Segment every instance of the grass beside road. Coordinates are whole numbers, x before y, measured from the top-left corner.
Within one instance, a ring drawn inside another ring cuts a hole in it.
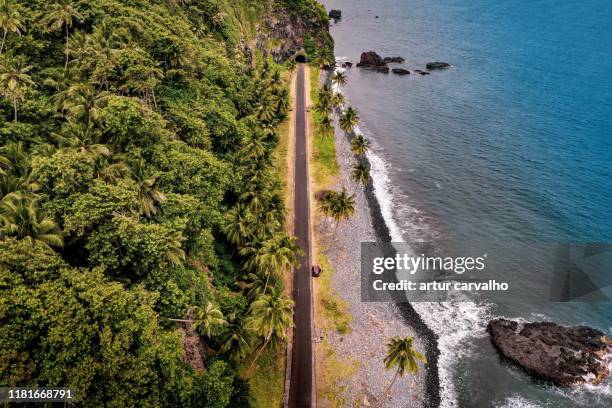
[[[333,407],[345,407],[349,402],[346,392],[345,380],[353,376],[358,368],[358,362],[339,357],[326,338],[328,332],[333,331],[342,334],[350,333],[352,316],[348,310],[348,304],[335,291],[332,286],[332,278],[335,271],[325,255],[326,247],[316,226],[323,222],[323,216],[317,208],[317,204],[312,196],[312,213],[314,218],[313,245],[314,263],[319,265],[323,271],[320,277],[314,280],[314,304],[316,332],[323,334],[323,340],[315,345],[316,354],[317,392],[318,405]],[[309,122],[310,146],[310,167],[312,194],[324,189],[331,189],[334,185],[339,174],[340,170],[336,155],[335,141],[333,137],[321,137],[316,134],[316,122],[319,118],[317,113],[311,108]],[[320,70],[312,65],[310,71],[310,107],[314,106],[317,102]]]

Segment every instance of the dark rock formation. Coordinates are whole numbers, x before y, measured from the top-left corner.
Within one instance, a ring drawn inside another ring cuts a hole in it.
[[[360,61],[357,65],[358,67],[365,66],[363,67],[372,66],[376,66],[383,65],[385,64],[383,58],[375,52],[373,51],[362,52],[360,59]]]
[[[402,68],[395,68],[391,70],[394,74],[401,75],[409,75],[410,73],[410,71]]]
[[[414,70],[414,72],[419,74],[423,76],[426,75],[430,75],[430,73],[426,71],[420,70]]]
[[[343,68],[350,68],[354,65],[352,64],[354,63],[346,61],[348,62],[344,62],[342,65]]]
[[[360,59],[360,62],[355,66],[383,73],[389,73],[389,68],[384,61],[382,57],[373,51],[362,52]]]
[[[445,62],[430,62],[426,64],[426,68],[429,70],[440,69],[445,69],[450,68],[451,65]]]
[[[329,18],[333,20],[335,21],[333,22],[337,22],[342,19],[342,14],[341,10],[335,9],[333,9],[329,11]]]
[[[523,324],[518,322],[504,319],[494,319],[487,325],[487,331],[500,353],[535,377],[562,386],[570,386],[588,381],[597,384],[604,380],[610,374],[604,357],[612,351],[612,341],[605,336],[603,332],[585,326],[567,327],[548,322],[540,322]]]
[[[405,61],[405,59],[401,57],[397,56],[399,57],[385,57],[383,60],[384,63],[404,63]]]

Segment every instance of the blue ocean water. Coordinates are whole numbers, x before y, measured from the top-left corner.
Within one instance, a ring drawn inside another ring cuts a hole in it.
[[[395,76],[353,69],[348,70],[349,84],[344,91],[350,103],[360,111],[361,129],[373,140],[376,154],[384,161],[389,176],[393,216],[404,240],[449,240],[459,243],[471,240],[503,242],[612,242],[612,5],[604,0],[567,1],[457,0],[325,0],[325,7],[342,9],[343,20],[330,28],[336,42],[336,56],[357,63],[361,51],[374,50],[384,56],[403,56],[407,61],[402,68],[422,70],[428,61],[448,61],[453,68],[428,75]],[[443,305],[420,306],[441,336],[441,374],[444,402],[448,406],[612,406],[611,384],[568,391],[536,383],[521,372],[500,362],[482,328],[487,318],[500,315],[528,320],[553,320],[563,324],[587,324],[612,333],[612,307],[609,303],[523,304],[519,301],[509,305],[462,305],[455,307]],[[536,261],[512,279],[527,281],[537,269]]]

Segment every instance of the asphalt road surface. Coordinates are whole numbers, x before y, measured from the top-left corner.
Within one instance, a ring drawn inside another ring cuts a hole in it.
[[[291,374],[289,390],[289,407],[311,407],[315,405],[313,399],[313,364],[311,322],[312,318],[311,311],[312,306],[310,264],[310,254],[311,248],[309,230],[309,222],[310,212],[308,196],[307,137],[306,127],[305,84],[305,74],[304,63],[297,66],[295,146],[295,201],[294,205],[295,213],[294,231],[299,247],[305,252],[300,258],[300,267],[294,269],[293,284],[293,294],[295,303],[294,316],[294,327]]]

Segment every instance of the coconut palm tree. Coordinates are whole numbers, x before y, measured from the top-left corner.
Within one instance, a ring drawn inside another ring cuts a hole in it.
[[[14,33],[20,36],[22,31],[24,31],[24,27],[21,20],[21,16],[15,4],[9,4],[6,0],[2,0],[0,3],[0,28],[3,32],[2,41],[0,47],[0,55],[3,52],[7,36],[10,33]]]
[[[172,321],[192,324],[192,330],[199,329],[202,334],[209,338],[213,335],[214,331],[223,326],[227,325],[227,321],[225,320],[222,312],[212,304],[212,302],[208,301],[206,307],[193,307],[188,310],[187,315],[190,318],[184,319],[167,319]]]
[[[330,106],[333,93],[333,92],[329,85],[328,84],[324,84],[324,85],[320,87],[318,92],[317,99],[323,106]]]
[[[341,192],[328,191],[319,199],[319,207],[324,214],[334,219],[336,223],[334,231],[338,228],[339,222],[353,215],[355,211],[355,196],[347,193],[346,188],[343,188]]]
[[[259,349],[247,371],[251,369],[259,357],[261,353],[269,344],[274,345],[280,341],[285,341],[287,338],[287,331],[292,325],[293,302],[284,296],[279,290],[269,295],[264,294],[251,304],[247,322],[247,326],[254,335],[262,339]]]
[[[63,26],[65,29],[65,45],[66,47],[65,52],[66,56],[64,69],[67,69],[69,58],[69,30],[72,26],[74,20],[78,21],[82,21],[83,17],[71,0],[59,0],[51,5],[46,15],[45,20],[51,30],[55,31],[60,30]]]
[[[76,147],[82,152],[89,153],[95,157],[102,156],[110,156],[111,152],[107,145],[99,143],[101,136],[101,131],[91,123],[80,123],[69,120],[64,123],[60,132],[51,134],[58,143],[60,147]]]
[[[368,165],[362,161],[360,161],[353,166],[351,174],[351,177],[355,183],[355,189],[352,194],[354,194],[360,184],[364,186],[369,182],[371,177],[370,174],[370,170]]]
[[[370,147],[370,143],[369,140],[365,138],[361,133],[351,140],[351,151],[355,154],[361,156],[365,155],[367,151],[368,151]]]
[[[234,207],[229,211],[227,213],[225,217],[225,222],[222,227],[222,230],[231,243],[239,247],[243,245],[249,240],[253,233],[252,226],[253,226],[243,205],[239,204]]]
[[[334,204],[332,208],[332,216],[336,222],[335,231],[341,221],[350,217],[355,213],[355,196],[348,194],[344,187],[341,192],[337,194],[334,200]]]
[[[332,95],[331,100],[331,104],[334,109],[336,112],[340,110],[344,105],[346,100],[344,95],[340,92],[336,92]]]
[[[398,336],[390,339],[387,345],[387,354],[384,360],[386,370],[396,368],[395,374],[392,380],[383,393],[381,397],[381,403],[383,402],[398,376],[403,377],[405,373],[416,374],[419,370],[418,362],[427,363],[427,360],[423,354],[414,349],[413,344],[413,337],[409,337],[401,338]]]
[[[348,134],[353,132],[355,127],[357,126],[360,120],[358,113],[355,109],[349,106],[342,114],[339,120],[339,126],[344,132]]]
[[[319,119],[316,124],[317,135],[324,137],[333,136],[334,132],[333,123],[331,118],[327,113]]]
[[[297,239],[294,237],[290,237],[285,234],[279,234],[279,235],[262,243],[257,243],[241,248],[239,254],[247,258],[244,264],[244,268],[249,271],[261,271],[266,277],[266,284],[264,288],[265,292],[270,275],[280,273],[292,266],[296,268],[299,264],[298,257],[302,250],[297,246]]]
[[[99,121],[102,109],[105,103],[111,95],[107,92],[98,92],[89,82],[75,83],[68,89],[64,98],[64,105],[63,107],[69,116],[79,121],[86,123],[96,123]]]
[[[13,237],[26,240],[34,247],[40,245],[47,248],[56,247],[62,247],[64,243],[61,231],[57,224],[51,219],[46,217],[45,215],[39,208],[37,199],[32,198],[18,192],[7,194],[0,202],[0,237]]]
[[[25,66],[22,61],[14,60],[8,60],[0,64],[0,91],[4,97],[12,101],[13,104],[14,116],[13,120],[16,122],[18,118],[18,102],[24,99],[25,90],[29,86],[35,86],[34,82],[28,74],[32,67],[33,66]]]
[[[339,87],[339,88],[345,86],[347,82],[347,78],[346,73],[345,73],[341,71],[336,71],[332,76],[332,83]]]
[[[247,356],[251,349],[251,346],[249,342],[248,333],[243,327],[239,318],[232,318],[222,336],[222,343],[220,351],[224,353],[228,353],[231,359],[237,362],[241,361]]]
[[[155,188],[157,177],[149,174],[146,169],[146,164],[142,158],[133,163],[130,167],[131,169],[131,175],[138,185],[139,190],[138,199],[141,212],[147,217],[150,218],[157,213],[156,205],[166,202],[166,196]]]

